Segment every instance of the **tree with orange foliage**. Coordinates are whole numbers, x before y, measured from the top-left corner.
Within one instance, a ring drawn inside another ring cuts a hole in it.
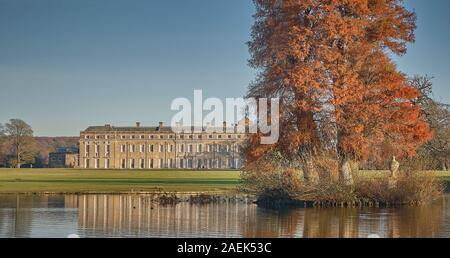
[[[259,145],[258,134],[250,140],[246,153],[248,162],[256,161],[270,150],[276,150],[295,164],[300,164],[306,181],[310,183],[318,183],[319,175],[315,165],[315,158],[323,153],[333,153],[339,162],[340,180],[352,185],[351,164],[366,159],[369,154],[384,145],[391,145],[398,157],[413,155],[417,147],[431,138],[431,133],[426,123],[420,119],[420,108],[412,101],[419,96],[419,92],[409,84],[404,74],[400,73],[388,56],[387,51],[399,55],[406,53],[406,44],[414,41],[415,15],[404,7],[402,0],[254,0],[256,8],[255,21],[252,32],[252,41],[248,43],[251,56],[249,64],[259,72],[256,80],[249,88],[248,96],[256,98],[280,97],[280,142],[270,146]]]

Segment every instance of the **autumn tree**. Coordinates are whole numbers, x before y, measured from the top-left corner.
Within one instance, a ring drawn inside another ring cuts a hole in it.
[[[415,14],[404,8],[402,0],[284,0],[254,0],[256,11],[249,50],[251,54],[250,65],[258,71],[257,79],[249,88],[248,96],[258,98],[280,97],[281,101],[280,106],[280,131],[282,135],[278,143],[271,146],[260,145],[256,134],[250,141],[246,153],[248,163],[257,160],[270,150],[277,150],[295,164],[300,164],[307,182],[317,183],[319,176],[315,158],[325,153],[333,153],[339,162],[340,179],[350,185],[353,181],[351,170],[360,161],[366,159],[369,153],[380,150],[381,145],[391,145],[394,154],[401,157],[414,154],[417,147],[432,137],[426,123],[420,119],[420,107],[413,101],[420,96],[420,92],[411,86],[404,74],[400,73],[387,53],[401,55],[407,52],[406,44],[414,41]]]
[[[10,164],[17,168],[21,168],[22,165],[28,163],[33,163],[35,158],[36,152],[36,146],[32,128],[25,122],[21,120],[17,119],[11,119],[5,126],[6,135],[9,139],[11,143],[11,155]]]

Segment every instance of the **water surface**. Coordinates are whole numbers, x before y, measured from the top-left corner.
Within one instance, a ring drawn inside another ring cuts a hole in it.
[[[361,237],[365,238],[374,233],[382,237],[450,237],[450,194],[428,206],[377,209],[373,208],[299,209],[271,210],[260,208],[253,204],[231,202],[227,203],[200,205],[193,205],[186,203],[168,206],[161,206],[151,201],[151,197],[146,195],[60,195],[52,196],[0,195],[0,237],[66,237],[71,234],[76,234],[82,237],[245,237],[253,238],[260,237]]]

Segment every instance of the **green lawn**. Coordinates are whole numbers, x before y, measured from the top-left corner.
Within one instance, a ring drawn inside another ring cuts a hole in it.
[[[122,192],[143,191],[147,192],[160,190],[165,191],[187,192],[204,191],[227,191],[236,189],[239,183],[239,172],[235,171],[185,171],[163,170],[159,171],[149,170],[88,170],[66,169],[0,169],[0,193],[41,193],[45,192],[58,193],[99,192]]]
[[[239,177],[240,173],[236,171],[187,171],[165,170],[158,171],[152,170],[88,170],[66,169],[0,169],[0,193],[68,193],[105,192],[105,193],[141,191],[148,192],[157,191],[180,192],[223,191],[234,191],[239,185]],[[388,171],[361,171],[361,177],[382,177],[388,175]],[[431,171],[426,173],[443,178],[450,187],[450,172],[438,172]]]

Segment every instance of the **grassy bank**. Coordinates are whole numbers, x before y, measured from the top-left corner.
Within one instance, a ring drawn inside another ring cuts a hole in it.
[[[240,173],[236,171],[187,171],[165,170],[158,171],[115,170],[88,170],[66,169],[0,169],[0,193],[41,193],[45,192],[58,193],[109,192],[107,193],[140,191],[145,192],[159,191],[176,192],[230,191],[236,190],[239,185],[240,177]],[[381,171],[361,171],[360,177],[365,178],[382,177],[386,176],[389,172]],[[443,178],[450,186],[450,172],[435,172],[431,171],[426,173]]]
[[[421,173],[423,173],[426,175],[433,176],[437,177],[443,180],[447,186],[447,192],[450,191],[450,171],[425,171]],[[389,176],[390,172],[388,171],[360,171],[359,175],[361,179],[368,178],[382,178],[388,176]]]
[[[161,191],[191,192],[212,191],[228,191],[236,189],[239,183],[239,172],[235,171],[186,171],[164,170],[159,171],[113,170],[87,170],[65,169],[0,169],[0,193],[41,193],[45,192],[56,193],[103,192],[113,193],[114,192],[133,192],[140,191],[144,192]]]

